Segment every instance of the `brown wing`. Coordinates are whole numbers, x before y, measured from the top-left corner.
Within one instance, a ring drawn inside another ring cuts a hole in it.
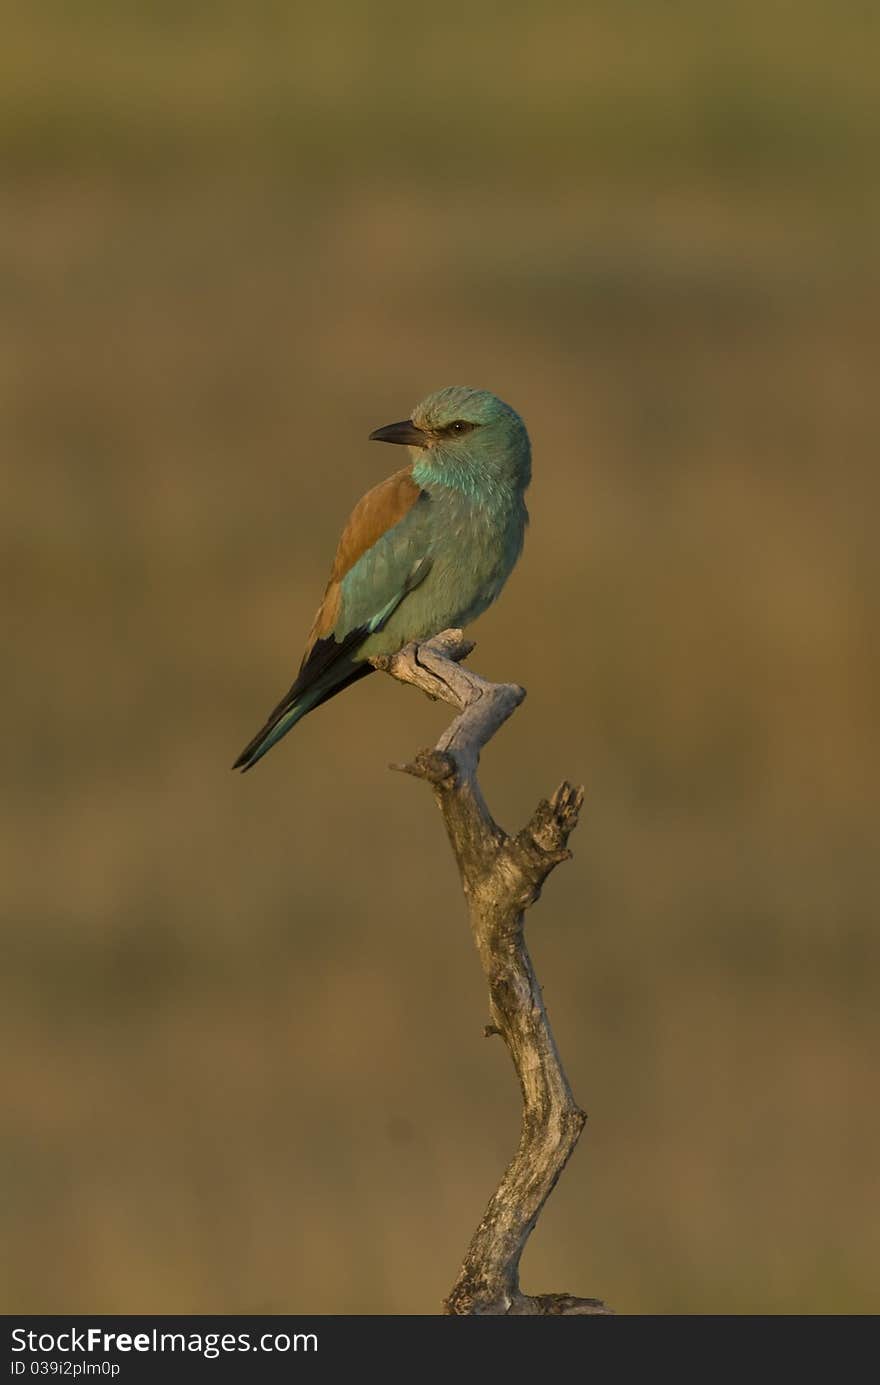
[[[360,557],[403,518],[414,505],[422,492],[411,476],[411,467],[405,467],[367,493],[356,506],[342,534],[323,601],[315,617],[298,675],[291,688],[272,713],[264,726],[236,760],[234,768],[249,769],[298,719],[351,684],[373,671],[371,665],[357,660],[356,651],[364,636],[364,629],[353,629],[339,641],[333,635],[338,616],[341,582]],[[422,562],[411,576],[414,585],[430,570],[430,563]]]
[[[421,493],[420,487],[412,478],[412,464],[409,464],[366,493],[355,507],[342,533],[323,599],[311,626],[302,663],[307,663],[316,641],[329,636],[338,618],[341,581],[362,555],[385,533],[400,521],[416,503]]]

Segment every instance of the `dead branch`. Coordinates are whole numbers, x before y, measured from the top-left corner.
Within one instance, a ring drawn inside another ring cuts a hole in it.
[[[411,644],[395,655],[374,660],[376,667],[457,709],[458,715],[432,750],[421,751],[410,764],[393,766],[428,781],[433,787],[460,873],[477,948],[489,988],[490,1023],[485,1032],[502,1036],[510,1052],[522,1090],[523,1108],[519,1145],[472,1239],[458,1277],[443,1307],[448,1314],[604,1314],[610,1311],[600,1301],[563,1294],[527,1295],[519,1287],[519,1263],[527,1240],[582,1131],[586,1117],[575,1102],[560,1061],[538,983],[524,940],[524,911],[537,900],[549,872],[571,856],[566,843],[578,820],[584,790],[562,782],[549,800],[542,800],[526,827],[512,838],[493,821],[476,779],[480,751],[523,700],[526,692],[515,684],[492,684],[459,665],[474,645],[452,629],[421,645]]]

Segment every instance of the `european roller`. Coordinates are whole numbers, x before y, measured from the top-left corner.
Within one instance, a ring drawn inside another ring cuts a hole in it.
[[[423,400],[408,419],[375,430],[369,439],[409,447],[410,462],[364,495],[343,530],[324,596],[310,630],[300,668],[292,686],[232,766],[247,771],[307,713],[373,671],[371,657],[393,654],[411,641],[423,641],[446,629],[463,627],[484,612],[499,594],[521,553],[528,516],[524,496],[531,475],[530,444],[525,425],[516,412],[490,392],[457,386],[441,389]]]

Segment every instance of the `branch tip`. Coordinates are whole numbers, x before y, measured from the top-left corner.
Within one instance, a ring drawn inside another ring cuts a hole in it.
[[[536,1306],[528,1311],[542,1315],[607,1315],[614,1316],[614,1310],[609,1308],[602,1300],[590,1298],[580,1298],[564,1293],[559,1294],[548,1294],[536,1296],[530,1300]]]
[[[427,749],[419,752],[413,761],[403,764],[393,763],[389,765],[390,769],[423,779],[437,786],[454,784],[457,776],[457,766],[453,755],[440,751]]]

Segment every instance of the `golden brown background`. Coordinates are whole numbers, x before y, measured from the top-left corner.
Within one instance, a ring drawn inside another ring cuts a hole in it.
[[[3,681],[2,1299],[4,1311],[435,1312],[517,1135],[518,1097],[504,1050],[480,1037],[486,1003],[448,848],[428,792],[385,769],[436,735],[444,713],[379,675],[316,713],[245,779],[227,768],[291,679],[342,521],[359,494],[402,460],[365,436],[447,382],[491,387],[523,412],[534,440],[533,524],[521,568],[478,630],[478,671],[527,685],[529,701],[485,756],[484,784],[497,817],[513,828],[564,774],[586,781],[589,797],[575,852],[529,920],[531,943],[573,1087],[592,1119],[524,1259],[525,1287],[601,1295],[622,1312],[878,1310],[877,926],[878,488],[878,27],[870,6],[847,3],[413,4],[19,3],[7,7],[0,57],[0,394],[3,588],[10,640]]]

